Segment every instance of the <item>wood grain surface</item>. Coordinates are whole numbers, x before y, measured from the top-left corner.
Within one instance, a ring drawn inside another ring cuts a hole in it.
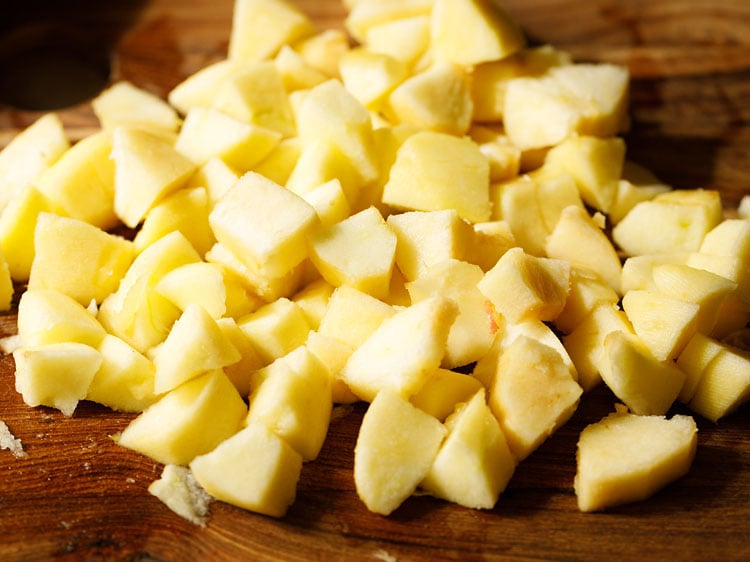
[[[650,499],[597,514],[580,514],[573,493],[577,432],[612,410],[614,398],[602,387],[585,396],[574,418],[519,467],[510,485],[492,511],[467,510],[426,496],[411,498],[388,519],[368,512],[356,496],[352,473],[353,449],[364,406],[338,407],[320,458],[304,466],[296,501],[285,518],[276,521],[214,501],[209,525],[202,529],[178,517],[145,490],[162,472],[158,464],[115,445],[108,436],[123,429],[132,417],[84,402],[70,419],[51,409],[26,407],[15,392],[12,357],[0,356],[0,417],[23,443],[28,456],[20,459],[0,450],[0,560],[155,560],[168,561],[293,560],[464,560],[694,560],[711,561],[750,560],[750,419],[747,406],[715,425],[699,418],[699,449],[691,472]],[[534,43],[550,43],[570,51],[577,60],[611,61],[627,65],[632,73],[632,128],[627,137],[629,155],[675,187],[720,189],[729,208],[750,192],[750,4],[745,0],[593,0],[502,0]],[[35,40],[44,42],[81,74],[62,82],[75,91],[104,79],[126,79],[161,96],[196,69],[225,56],[233,3],[229,0],[155,0],[124,2],[38,2],[32,16],[14,8],[0,19],[0,126],[0,147],[42,112],[10,106],[6,80],[22,50]],[[97,127],[90,106],[85,100],[59,111],[72,137],[80,138]],[[323,27],[341,26],[344,9],[337,1],[298,0],[298,4]],[[15,315],[0,316],[0,337],[15,333]]]

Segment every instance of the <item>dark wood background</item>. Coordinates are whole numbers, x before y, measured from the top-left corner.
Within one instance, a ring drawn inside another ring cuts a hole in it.
[[[200,529],[175,515],[145,490],[161,473],[160,465],[114,445],[108,436],[124,428],[131,417],[83,403],[71,419],[46,408],[28,409],[14,391],[12,358],[0,356],[0,417],[23,442],[29,458],[20,459],[0,450],[0,560],[396,560],[400,562],[419,560],[750,560],[750,423],[747,406],[715,425],[699,418],[699,448],[691,473],[647,501],[596,514],[578,513],[573,488],[576,438],[581,428],[611,411],[614,398],[602,387],[585,396],[574,418],[520,466],[495,509],[475,512],[427,497],[413,497],[387,519],[368,512],[356,496],[352,474],[353,452],[362,406],[338,409],[320,458],[304,466],[296,503],[282,520],[255,515],[215,501],[208,526]],[[550,43],[570,51],[577,60],[611,61],[627,65],[632,72],[632,129],[627,136],[629,155],[675,187],[719,189],[730,209],[750,190],[750,4],[745,0],[589,0],[503,0],[503,4],[520,23],[533,43]],[[70,105],[59,112],[74,140],[97,127],[87,99],[109,80],[123,78],[164,97],[182,78],[225,55],[232,11],[231,0],[141,0],[126,2],[40,2],[11,7],[0,19],[0,146],[40,115],[39,100]],[[298,4],[323,27],[341,26],[344,9],[337,1],[297,0]],[[46,81],[25,92],[15,80],[25,72],[39,76],[42,68]],[[0,336],[15,333],[15,315],[0,316]]]

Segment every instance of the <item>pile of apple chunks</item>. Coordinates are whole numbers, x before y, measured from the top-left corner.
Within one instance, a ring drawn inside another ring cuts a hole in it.
[[[582,64],[549,45],[534,47],[497,3],[481,0],[349,0],[345,28],[320,30],[297,8],[280,0],[236,0],[227,57],[186,78],[163,100],[127,82],[116,83],[92,101],[101,128],[77,142],[69,141],[57,115],[47,114],[19,134],[0,154],[0,235],[3,305],[10,308],[14,285],[28,284],[19,301],[15,346],[16,388],[29,406],[52,406],[70,417],[81,399],[138,414],[115,440],[165,465],[184,468],[212,497],[258,513],[282,517],[293,502],[302,464],[316,459],[326,436],[334,405],[368,401],[354,453],[355,490],[368,509],[387,516],[416,491],[480,510],[493,508],[519,464],[569,419],[588,390],[605,383],[616,397],[613,413],[580,433],[574,486],[581,511],[592,511],[645,498],[689,471],[698,441],[692,415],[667,415],[675,401],[713,422],[742,406],[750,392],[747,327],[750,316],[750,224],[746,197],[735,210],[724,210],[718,191],[671,189],[625,158],[629,73],[615,64]]]

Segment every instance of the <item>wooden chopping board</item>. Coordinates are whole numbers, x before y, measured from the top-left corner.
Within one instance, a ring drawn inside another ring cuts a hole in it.
[[[387,519],[368,512],[356,495],[352,474],[353,449],[364,406],[338,408],[320,458],[304,467],[296,501],[285,518],[276,520],[214,502],[208,526],[199,528],[173,514],[145,489],[161,472],[162,466],[113,444],[108,436],[123,429],[131,418],[85,402],[70,419],[50,409],[26,407],[14,390],[12,358],[0,356],[0,416],[24,445],[29,457],[20,459],[0,450],[0,560],[306,560],[647,560],[750,560],[750,419],[747,406],[715,425],[699,418],[699,448],[691,473],[648,500],[599,514],[579,514],[573,493],[577,432],[613,410],[614,397],[601,387],[585,396],[575,417],[519,467],[510,485],[492,511],[469,510],[428,497],[413,497]],[[502,0],[534,43],[551,43],[572,53],[577,60],[611,61],[628,65],[632,74],[632,129],[627,138],[629,155],[675,187],[719,189],[731,208],[750,190],[750,4],[745,0],[590,0]],[[39,38],[96,68],[110,66],[112,79],[125,79],[162,96],[196,69],[225,56],[233,4],[230,0],[143,1],[123,2],[38,3],[30,25],[21,32],[11,27],[25,16],[12,10],[0,27],[0,70],[14,51]],[[0,146],[41,114],[39,110],[20,110],[0,101]],[[72,138],[80,138],[97,127],[89,105],[85,101],[59,111]],[[344,10],[337,1],[297,0],[297,4],[324,27],[341,26]],[[0,316],[0,337],[15,333],[15,314]]]

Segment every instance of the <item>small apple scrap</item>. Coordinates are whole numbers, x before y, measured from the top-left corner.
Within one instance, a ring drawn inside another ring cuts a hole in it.
[[[367,509],[387,516],[415,493],[426,493],[471,509],[493,509],[519,465],[570,418],[593,387],[607,385],[617,412],[582,430],[574,486],[581,511],[594,511],[646,498],[689,471],[698,440],[693,416],[669,415],[676,403],[713,422],[731,414],[750,398],[750,353],[746,344],[750,314],[750,198],[732,214],[714,190],[674,190],[626,158],[628,71],[619,65],[578,63],[551,45],[533,47],[498,3],[487,0],[349,1],[345,29],[321,29],[285,0],[236,0],[227,56],[189,76],[162,99],[128,82],[115,83],[92,101],[102,129],[72,144],[56,114],[47,114],[19,134],[0,153],[0,308],[10,309],[15,285],[28,284],[18,304],[18,337],[13,346],[16,388],[28,405],[56,407],[69,417],[82,399],[138,415],[114,440],[171,468],[149,489],[184,514],[185,497],[170,484],[191,477],[213,498],[268,516],[282,517],[293,503],[303,465],[320,455],[336,405],[369,402],[353,453],[356,490]],[[136,233],[124,239],[120,224]]]

